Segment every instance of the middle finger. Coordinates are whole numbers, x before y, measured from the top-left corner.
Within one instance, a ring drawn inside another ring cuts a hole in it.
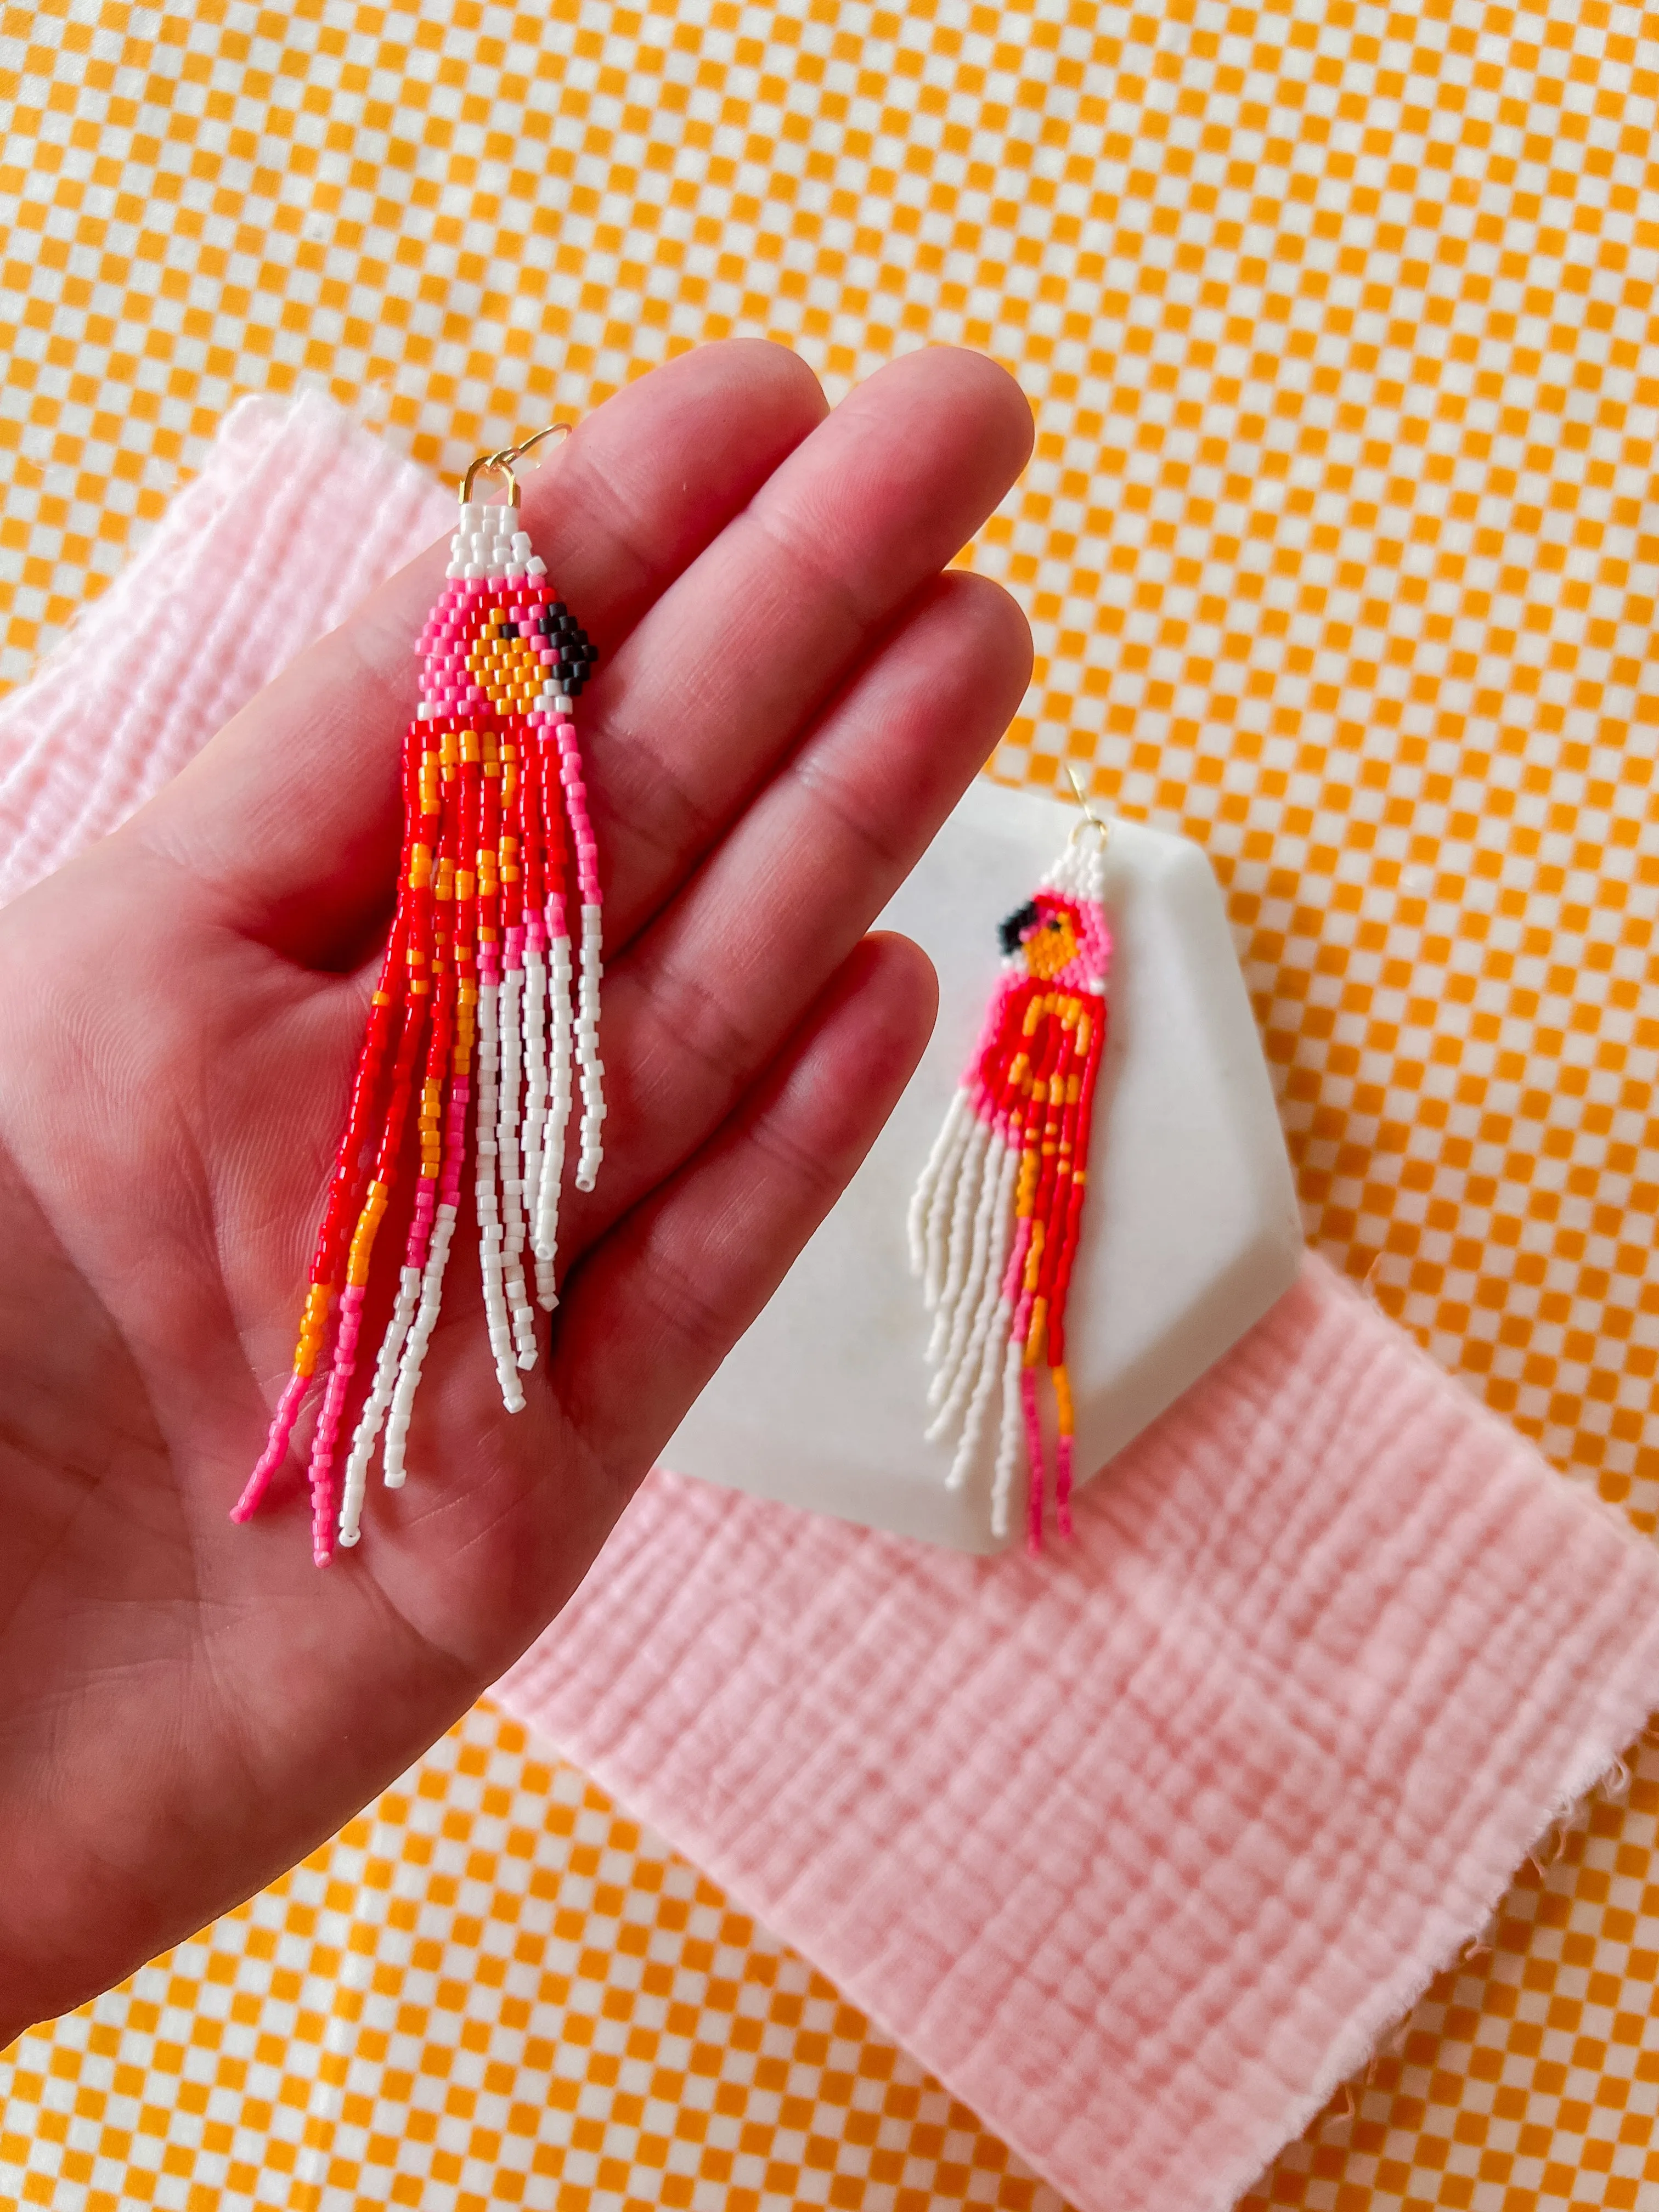
[[[1030,669],[1030,635],[1017,605],[990,580],[955,573],[939,578],[690,884],[619,960],[607,985],[605,1021],[615,1145],[599,1190],[582,1206],[573,1250],[579,1249],[678,1165],[731,1111],[904,878],[994,745],[1024,693]]]
[[[860,386],[791,453],[753,500],[655,603],[595,686],[587,749],[597,835],[610,863],[605,939],[618,949],[672,896],[805,737],[822,708],[870,655],[907,602],[971,538],[1024,465],[1033,434],[1029,406],[1014,381],[987,357],[943,348],[901,357]]]

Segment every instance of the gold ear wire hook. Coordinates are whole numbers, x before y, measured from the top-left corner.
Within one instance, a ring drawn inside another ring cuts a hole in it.
[[[495,453],[477,457],[469,465],[462,480],[459,490],[459,502],[464,506],[471,502],[474,481],[481,472],[499,475],[505,482],[507,490],[507,504],[515,510],[519,504],[519,489],[507,453]]]
[[[1073,842],[1088,828],[1091,828],[1101,836],[1103,851],[1110,840],[1112,827],[1110,820],[1096,813],[1091,806],[1087,792],[1073,763],[1068,761],[1063,764],[1084,815],[1084,822],[1074,826],[1068,842]]]
[[[463,506],[471,501],[474,481],[480,473],[493,473],[501,477],[507,486],[508,507],[515,511],[520,504],[520,486],[513,466],[547,439],[568,437],[574,426],[568,422],[555,422],[517,444],[477,458],[468,467],[460,486],[459,499]]]
[[[497,457],[510,462],[521,460],[537,447],[550,438],[564,439],[571,434],[574,425],[568,422],[555,421]]]

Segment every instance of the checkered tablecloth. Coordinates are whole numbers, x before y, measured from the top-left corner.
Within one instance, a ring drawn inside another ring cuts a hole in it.
[[[444,470],[702,339],[741,331],[796,347],[836,394],[898,349],[942,339],[988,349],[1020,377],[1038,423],[1034,465],[969,557],[1022,597],[1038,637],[1038,678],[994,769],[1048,786],[1064,756],[1090,764],[1098,797],[1203,842],[1223,882],[1290,1130],[1310,1237],[1568,1471],[1655,1528],[1659,1468],[1646,1431],[1659,1349],[1654,960],[1659,530],[1651,489],[1659,402],[1659,18],[1595,1],[1262,3],[817,0],[362,5],[49,0],[2,9],[4,673],[15,681],[118,565],[239,392],[319,386]],[[828,1987],[568,1768],[486,1706],[325,1852],[196,1942],[1,2059],[0,2197],[48,2205],[694,2206],[1045,2207],[1058,2201]],[[1627,1806],[1601,1805],[1553,1865],[1523,1869],[1482,1953],[1431,1989],[1398,2039],[1249,2199],[1330,2212],[1643,2206],[1658,2201],[1659,1759],[1643,1752]]]

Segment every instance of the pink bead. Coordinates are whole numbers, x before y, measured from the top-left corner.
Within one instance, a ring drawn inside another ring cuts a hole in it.
[[[1021,1395],[1029,1457],[1028,1531],[1027,1549],[1035,1554],[1041,1552],[1045,1468],[1043,1443],[1034,1369],[1026,1366],[1021,1374]]]
[[[290,1376],[274,1413],[264,1449],[229,1517],[244,1523],[256,1512],[274,1474],[284,1460],[311,1379],[296,1373]]]

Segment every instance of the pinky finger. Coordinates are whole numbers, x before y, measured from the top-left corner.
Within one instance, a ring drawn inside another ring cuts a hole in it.
[[[622,1219],[580,1264],[563,1304],[550,1380],[569,1420],[625,1497],[662,1449],[695,1398],[763,1305],[861,1163],[914,1071],[932,1029],[938,998],[931,963],[908,939],[878,934],[857,945],[759,1084],[678,1173]]]

